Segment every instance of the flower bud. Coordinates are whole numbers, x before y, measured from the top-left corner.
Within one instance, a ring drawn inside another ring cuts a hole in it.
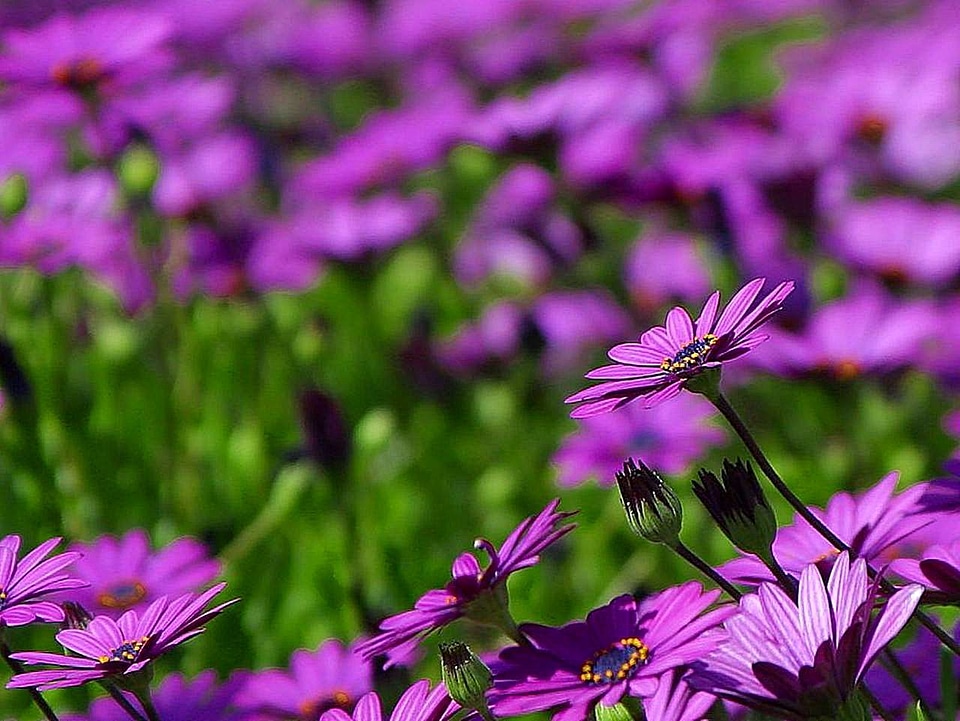
[[[675,547],[679,542],[679,533],[682,523],[682,508],[679,500],[674,491],[653,471],[641,461],[639,467],[631,458],[623,463],[623,470],[615,475],[629,525],[634,532],[650,541]]]
[[[81,604],[70,601],[66,601],[61,605],[65,615],[64,619],[60,624],[61,629],[77,629],[81,630],[86,629],[93,617]]]
[[[160,163],[156,155],[151,149],[144,145],[137,143],[132,145],[124,152],[119,161],[117,173],[121,187],[132,196],[146,196],[152,191],[160,172]]]
[[[4,219],[8,219],[18,214],[26,205],[28,198],[28,188],[25,176],[19,172],[10,176],[0,184],[0,214]]]
[[[721,479],[709,471],[700,470],[699,481],[694,481],[693,488],[695,494],[730,541],[742,551],[755,554],[763,558],[768,558],[777,530],[777,522],[773,511],[767,502],[751,465],[738,459],[736,464],[724,459]]]
[[[450,697],[464,708],[479,711],[488,709],[485,693],[493,686],[493,677],[490,670],[477,655],[472,652],[466,644],[458,641],[447,643],[441,643],[439,647],[441,662],[442,678]]]

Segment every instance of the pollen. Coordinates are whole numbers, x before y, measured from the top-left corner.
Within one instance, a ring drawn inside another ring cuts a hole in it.
[[[111,651],[110,655],[101,655],[97,660],[101,663],[115,662],[132,663],[136,661],[140,652],[149,640],[150,636],[143,636],[139,640],[133,641],[125,641],[119,646]]]
[[[638,668],[647,663],[649,655],[649,649],[638,637],[623,638],[597,653],[589,660],[584,663],[581,668],[580,680],[587,683],[600,684],[609,684],[624,680],[632,677]]]
[[[671,373],[682,373],[696,368],[705,362],[711,349],[717,344],[718,337],[712,334],[707,334],[689,342],[672,357],[664,358],[660,366],[662,370]]]

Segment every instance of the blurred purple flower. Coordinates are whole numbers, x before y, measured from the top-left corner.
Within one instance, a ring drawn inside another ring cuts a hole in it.
[[[960,235],[960,212],[954,204],[933,204],[906,197],[883,197],[848,205],[840,212],[827,239],[828,245],[846,264],[869,270],[888,280],[939,285],[949,284],[960,271],[960,243],[955,242]]]
[[[182,537],[155,552],[151,552],[148,536],[143,529],[134,529],[119,538],[105,534],[90,543],[73,543],[69,549],[78,555],[71,571],[88,586],[63,597],[80,604],[93,615],[106,615],[115,619],[131,608],[142,611],[161,596],[177,596],[189,592],[195,592],[213,580],[220,573],[220,563],[211,557],[203,545],[192,538]]]
[[[400,698],[389,717],[389,721],[439,721],[449,718],[460,709],[449,697],[443,684],[438,684],[431,690],[429,680],[420,680],[408,688]],[[351,715],[340,709],[333,709],[325,712],[319,717],[319,721],[383,721],[380,698],[372,691],[361,698]]]
[[[558,483],[562,486],[578,485],[594,477],[602,487],[611,485],[625,458],[637,456],[650,466],[670,475],[681,474],[710,447],[722,444],[726,438],[724,431],[706,422],[715,412],[711,404],[702,398],[686,394],[670,404],[647,409],[634,405],[619,409],[611,413],[584,419],[579,429],[565,439],[553,457],[553,463],[559,467]]]
[[[568,397],[565,402],[582,404],[570,414],[575,418],[583,418],[611,411],[639,398],[643,399],[645,407],[650,408],[677,395],[688,381],[707,369],[720,366],[747,353],[768,338],[756,331],[781,308],[783,301],[793,289],[793,282],[783,282],[758,302],[754,303],[765,281],[760,277],[749,282],[735,295],[717,319],[720,292],[715,292],[706,302],[695,324],[684,308],[676,307],[667,315],[666,325],[646,331],[636,343],[626,343],[615,346],[607,354],[618,364],[598,368],[588,373],[586,377],[606,381]]]
[[[771,342],[750,359],[752,365],[780,374],[825,372],[840,380],[850,380],[862,374],[891,372],[917,363],[926,342],[932,338],[938,329],[936,312],[930,304],[923,301],[898,300],[873,284],[861,283],[849,295],[827,304],[815,311],[803,333],[794,334],[778,331],[771,332]]]
[[[429,591],[418,599],[413,610],[394,615],[381,622],[379,634],[359,644],[356,651],[367,660],[384,653],[387,657],[385,668],[398,663],[415,649],[422,637],[470,613],[472,603],[481,597],[498,596],[496,600],[503,604],[506,600],[506,580],[514,572],[534,565],[539,562],[539,553],[574,529],[574,524],[560,525],[574,513],[558,511],[559,498],[548,504],[537,516],[529,517],[510,533],[498,551],[490,541],[479,537],[474,544],[475,548],[484,551],[491,560],[486,568],[481,568],[473,553],[464,553],[457,557],[452,566],[453,579],[443,588]]]
[[[763,583],[756,594],[748,594],[741,599],[739,613],[724,623],[729,638],[695,667],[689,681],[694,687],[772,715],[794,719],[830,717],[854,694],[857,686],[879,652],[897,635],[908,621],[920,599],[922,588],[913,584],[894,593],[876,617],[870,617],[877,598],[877,585],[869,583],[864,559],[858,558],[851,563],[845,551],[833,566],[826,585],[816,564],[805,567],[801,576],[797,603],[775,584]]]
[[[168,674],[150,693],[159,717],[166,721],[245,721],[246,717],[233,708],[234,700],[242,682],[241,675],[235,675],[223,684],[218,684],[215,671],[208,669],[190,681],[178,673]],[[61,715],[62,721],[126,721],[130,718],[126,711],[111,698],[102,698],[93,702],[85,715]],[[136,709],[136,703],[131,696],[127,697]]]
[[[624,274],[626,286],[636,306],[645,311],[653,311],[669,301],[690,301],[707,295],[712,286],[706,255],[693,236],[678,232],[652,232],[646,231],[635,241],[625,262]]]
[[[907,645],[896,649],[895,655],[900,665],[920,691],[920,696],[929,709],[940,707],[940,683],[939,664],[931,661],[939,656],[941,641],[925,628],[917,626],[915,635]],[[916,700],[882,664],[874,664],[866,673],[866,683],[883,706],[899,718],[900,713],[906,714],[907,707],[915,704]],[[960,664],[954,659],[954,674],[960,673]]]
[[[314,653],[303,649],[294,652],[290,659],[289,672],[270,669],[256,672],[248,677],[236,698],[237,708],[245,712],[244,718],[250,721],[284,718],[311,720],[317,719],[324,711],[335,708],[350,712],[361,697],[371,691],[373,686],[373,668],[369,661],[362,660],[352,647],[346,647],[337,639],[328,639]]]
[[[690,582],[665,590],[640,602],[630,595],[619,596],[607,605],[591,611],[585,621],[577,621],[558,628],[524,623],[520,630],[530,641],[530,645],[514,646],[502,650],[491,668],[494,673],[495,685],[491,695],[491,708],[499,715],[507,716],[558,708],[553,717],[557,721],[571,721],[588,717],[598,702],[611,707],[627,695],[644,699],[654,696],[663,677],[674,669],[691,664],[716,648],[722,637],[719,625],[736,610],[732,605],[706,611],[719,595],[719,591],[704,592],[699,583]]]
[[[914,533],[931,523],[933,515],[925,510],[921,502],[928,488],[925,484],[914,485],[899,494],[894,494],[899,476],[899,472],[890,472],[872,488],[861,494],[855,495],[845,492],[836,493],[827,504],[825,511],[811,506],[810,511],[842,540],[850,545],[856,555],[871,563],[887,560],[890,553]],[[773,545],[773,555],[787,573],[797,576],[810,564],[818,564],[827,569],[840,553],[797,513],[792,524],[779,529]],[[724,564],[719,570],[725,577],[734,582],[754,585],[762,581],[773,581],[773,575],[755,556],[744,556]]]
[[[4,626],[22,626],[36,621],[57,622],[64,620],[64,612],[58,604],[46,598],[58,592],[86,585],[84,580],[73,577],[64,569],[79,557],[76,552],[67,552],[46,558],[60,541],[60,537],[49,539],[18,560],[21,538],[17,535],[8,535],[0,539],[0,632]]]
[[[233,599],[205,611],[206,604],[224,588],[225,584],[218,584],[200,595],[186,594],[170,600],[165,595],[153,602],[140,616],[136,610],[126,611],[117,621],[107,616],[95,616],[84,629],[64,629],[56,635],[57,641],[74,656],[42,652],[19,652],[12,657],[29,665],[40,664],[50,665],[56,668],[16,674],[7,684],[7,688],[36,688],[41,691],[80,685],[95,680],[136,673],[167,651],[202,633],[204,624],[239,599]]]

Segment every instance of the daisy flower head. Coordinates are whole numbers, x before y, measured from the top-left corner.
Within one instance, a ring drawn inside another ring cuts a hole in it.
[[[431,690],[429,680],[419,680],[403,693],[389,717],[389,721],[438,721],[451,717],[459,708],[449,697],[443,684],[438,684]],[[357,704],[352,715],[341,709],[328,710],[319,717],[319,721],[383,721],[384,717],[379,697],[374,691],[363,696]]]
[[[500,717],[554,709],[554,721],[579,721],[590,716],[596,705],[613,706],[626,696],[648,699],[657,708],[670,706],[669,699],[655,696],[661,679],[672,671],[701,659],[717,647],[724,634],[719,625],[737,610],[730,605],[707,611],[719,595],[719,591],[704,592],[699,583],[690,582],[665,590],[640,602],[630,595],[619,596],[607,605],[591,611],[585,621],[577,621],[558,628],[532,624],[522,624],[521,630],[530,643],[506,648],[492,665],[495,681],[490,699],[491,707]]]
[[[84,586],[86,582],[74,577],[64,570],[79,557],[78,553],[68,552],[46,558],[60,541],[60,537],[49,539],[18,560],[21,538],[17,535],[8,535],[0,540],[0,630],[4,626],[21,626],[35,621],[58,622],[64,620],[64,611],[58,604],[48,599],[51,594]]]
[[[846,551],[838,557],[825,584],[817,564],[809,564],[801,575],[796,603],[776,584],[762,583],[756,593],[742,597],[738,614],[726,621],[727,639],[694,668],[689,682],[696,688],[780,718],[799,719],[829,717],[855,699],[858,684],[877,655],[904,627],[920,600],[923,588],[914,584],[894,592],[878,615],[871,615],[878,597],[878,586],[869,582],[865,560],[859,558],[851,562]]]
[[[757,298],[766,280],[757,277],[740,289],[718,316],[720,295],[717,291],[709,297],[695,322],[682,307],[675,307],[667,315],[665,326],[654,327],[642,334],[637,342],[617,344],[607,354],[615,364],[593,369],[585,377],[604,381],[568,397],[565,402],[581,404],[570,413],[573,418],[584,418],[612,411],[636,399],[642,399],[644,407],[651,408],[675,396],[697,376],[745,354],[769,337],[758,332],[759,328],[781,309],[784,301],[794,288],[793,281],[782,282],[758,302]]]
[[[373,689],[373,666],[337,639],[327,639],[316,651],[296,650],[291,657],[288,670],[270,669],[257,672],[248,677],[236,699],[236,706],[250,714],[252,719],[262,718],[267,719],[286,718],[313,721],[323,712],[335,708],[351,711],[359,699]]]
[[[115,619],[131,608],[144,609],[162,595],[175,596],[190,592],[197,592],[220,573],[220,562],[211,558],[205,546],[192,538],[182,537],[156,551],[151,551],[148,537],[144,529],[133,529],[121,537],[103,535],[89,543],[73,543],[69,550],[78,552],[72,570],[75,576],[86,582],[84,589],[69,594],[69,600],[80,604],[93,615],[109,615]]]
[[[233,599],[207,610],[207,603],[224,588],[225,584],[218,584],[202,594],[185,594],[172,600],[164,596],[156,600],[141,614],[132,608],[115,620],[108,616],[95,616],[84,629],[62,629],[56,636],[57,641],[73,655],[38,652],[20,652],[11,656],[29,665],[44,664],[54,668],[17,674],[7,683],[7,688],[36,688],[41,691],[80,685],[91,681],[134,674],[171,649],[202,633],[205,624],[239,599]]]
[[[478,538],[473,546],[489,555],[490,563],[483,569],[472,553],[464,553],[456,558],[452,567],[452,579],[444,588],[430,590],[418,599],[413,609],[387,618],[380,625],[380,633],[358,646],[358,653],[367,660],[384,653],[387,657],[385,667],[404,663],[415,649],[422,637],[464,616],[478,622],[502,627],[512,625],[507,612],[506,580],[513,572],[536,565],[542,551],[575,528],[574,524],[560,525],[574,512],[558,512],[559,499],[555,499],[538,514],[527,518],[509,534],[499,550],[488,539]]]

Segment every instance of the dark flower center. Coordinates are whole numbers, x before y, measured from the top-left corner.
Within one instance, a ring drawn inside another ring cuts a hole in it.
[[[661,364],[661,369],[671,373],[678,373],[690,370],[699,366],[705,361],[710,350],[718,341],[718,337],[710,333],[689,342],[671,358],[664,358]]]
[[[118,609],[127,609],[139,603],[146,595],[146,589],[144,585],[138,581],[128,581],[116,585],[104,592],[98,595],[97,600],[100,605],[107,608]]]
[[[117,662],[132,663],[137,660],[139,653],[148,641],[150,637],[144,635],[141,639],[134,641],[125,641],[119,646],[111,651],[109,656],[105,655],[98,657],[99,663]]]
[[[60,85],[77,90],[83,90],[92,87],[105,76],[102,64],[94,57],[84,57],[73,61],[58,64],[52,69],[51,74],[54,80]]]
[[[639,638],[631,637],[621,639],[595,654],[593,658],[585,662],[581,669],[580,679],[585,682],[597,684],[611,684],[632,677],[636,670],[647,662],[649,654],[649,649]]]

